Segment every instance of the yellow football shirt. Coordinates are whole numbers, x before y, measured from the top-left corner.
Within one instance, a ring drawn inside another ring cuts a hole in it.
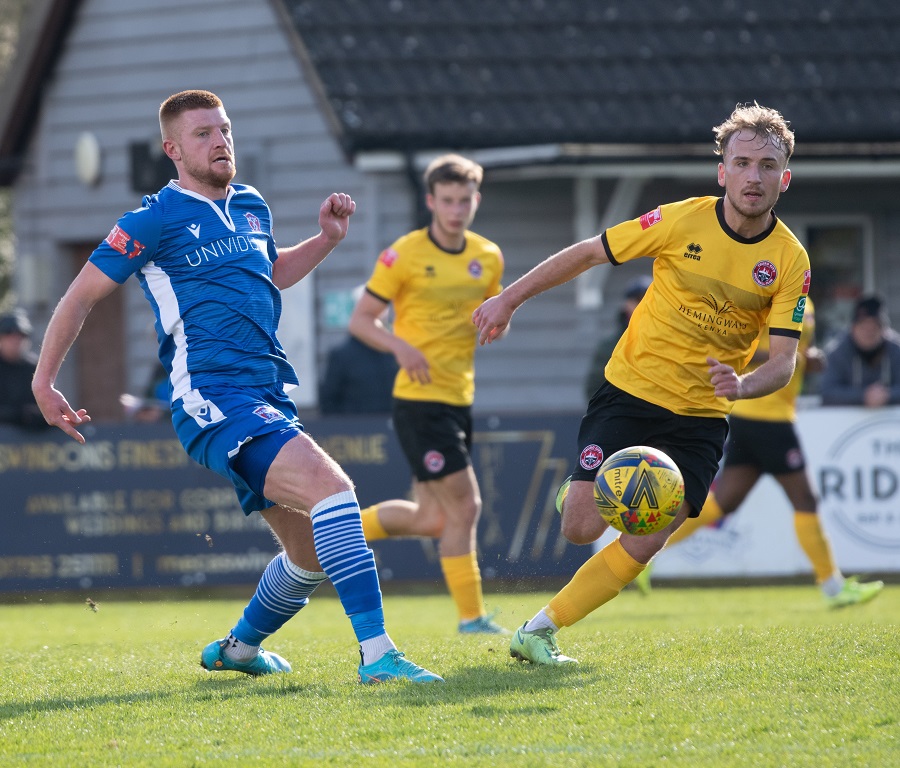
[[[731,413],[742,418],[763,421],[794,421],[796,417],[796,402],[801,390],[806,368],[805,352],[813,343],[815,328],[814,306],[811,299],[807,299],[798,350],[795,371],[789,383],[783,388],[763,397],[736,401]],[[768,327],[761,334],[757,351],[768,351],[769,343]],[[751,370],[757,366],[751,364],[747,370]]]
[[[471,405],[474,399],[474,358],[477,330],[471,319],[474,310],[486,299],[499,294],[504,263],[499,246],[473,232],[467,232],[465,246],[460,253],[447,252],[434,242],[427,227],[405,235],[381,253],[366,288],[374,296],[394,304],[393,332],[423,353],[428,360],[431,383],[425,385],[412,381],[402,368],[397,374],[393,391],[394,397],[408,400],[441,402],[461,406]]]
[[[646,256],[655,257],[652,282],[605,369],[606,379],[628,393],[682,415],[712,417],[728,415],[734,403],[715,396],[707,371],[707,355],[742,372],[752,356],[761,330],[768,323],[772,333],[799,338],[810,277],[808,253],[780,219],[774,219],[772,227],[753,239],[743,238],[726,225],[722,198],[702,197],[661,206],[636,219],[606,229],[601,238],[613,265]]]

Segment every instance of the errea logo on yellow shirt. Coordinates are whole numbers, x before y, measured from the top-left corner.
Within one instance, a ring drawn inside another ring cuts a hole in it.
[[[700,261],[701,257],[700,255],[703,249],[699,244],[692,242],[686,247],[686,250],[683,255],[684,258]]]

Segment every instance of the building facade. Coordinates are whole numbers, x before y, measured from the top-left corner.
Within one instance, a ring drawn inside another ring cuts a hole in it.
[[[13,187],[17,296],[41,330],[65,288],[120,215],[163,185],[173,169],[160,152],[156,111],[166,95],[188,88],[208,88],[222,97],[234,126],[239,181],[259,187],[273,211],[277,239],[283,246],[315,234],[318,205],[331,191],[348,191],[359,204],[348,237],[310,277],[286,293],[280,337],[302,380],[296,399],[303,409],[315,409],[318,372],[329,349],[343,337],[353,289],[366,280],[381,248],[423,222],[421,170],[439,151],[463,151],[486,166],[483,201],[473,229],[502,246],[508,284],[554,251],[667,201],[718,192],[711,129],[739,101],[753,100],[780,108],[798,130],[793,182],[776,210],[810,250],[817,312],[823,338],[843,330],[855,297],[876,290],[888,297],[891,314],[900,323],[900,82],[888,43],[900,29],[899,15],[868,1],[849,11],[834,3],[829,17],[789,7],[763,29],[751,17],[680,16],[665,3],[647,11],[569,0],[544,19],[505,0],[475,4],[436,2],[404,15],[403,4],[324,4],[271,0],[166,0],[143,5],[106,0],[35,0],[16,64],[0,101],[0,182]],[[476,413],[577,410],[584,406],[582,384],[596,338],[615,326],[618,298],[632,277],[652,271],[649,259],[615,268],[603,267],[528,303],[515,316],[509,338],[477,353]],[[120,418],[118,395],[143,390],[156,368],[152,314],[134,280],[96,307],[61,376],[60,387],[102,421]],[[844,31],[845,66],[828,69],[838,31]],[[731,67],[743,47],[759,54],[757,66]],[[603,69],[583,80],[572,74],[579,58]],[[819,90],[785,79],[813,68]],[[695,60],[681,47],[696,35]],[[853,35],[868,35],[864,52],[853,43]],[[722,50],[703,51],[710,34]],[[819,35],[796,36],[805,22]],[[663,34],[681,23],[682,36]]]

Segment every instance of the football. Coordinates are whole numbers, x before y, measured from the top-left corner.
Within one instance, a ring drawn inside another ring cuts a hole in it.
[[[660,530],[672,522],[684,500],[684,482],[681,472],[673,460],[661,450],[645,446],[633,446],[616,452],[603,461],[596,475],[594,494],[599,513],[612,527],[622,532],[637,535],[646,535]]]

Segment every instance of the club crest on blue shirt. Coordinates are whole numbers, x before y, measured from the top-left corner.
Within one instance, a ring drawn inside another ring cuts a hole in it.
[[[261,226],[259,218],[255,215],[249,212],[245,212],[244,214],[253,232],[261,232]]]

